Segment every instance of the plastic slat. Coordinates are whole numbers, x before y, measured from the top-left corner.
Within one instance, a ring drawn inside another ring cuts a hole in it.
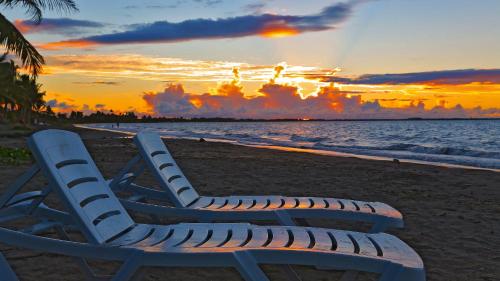
[[[284,197],[285,203],[283,207],[281,207],[287,209],[291,208],[295,208],[296,205],[297,207],[297,201],[295,199],[297,198],[289,197]],[[300,205],[300,200],[299,203]]]
[[[248,243],[243,247],[248,248],[254,248],[252,247],[258,248],[262,246],[267,240],[268,238],[268,234],[267,229],[259,227],[254,227],[252,228],[251,229],[252,237]]]
[[[61,177],[64,183],[67,184],[74,180],[82,178],[85,178],[96,177],[95,173],[88,164],[79,164],[77,165],[72,165],[66,166],[60,169],[59,170],[59,174]]]
[[[231,197],[228,197],[227,200],[228,200],[227,204],[217,210],[228,210],[233,209],[238,206],[242,204],[242,200],[240,199],[235,198]]]
[[[104,198],[106,199],[97,200],[89,203],[82,208],[90,220],[92,222],[101,215],[106,213],[111,212],[117,211],[121,213],[121,210],[118,208],[114,208],[113,204],[111,203],[115,202],[110,198]]]
[[[313,201],[314,205],[313,208],[316,209],[325,209],[326,205],[324,200],[322,199],[324,198],[320,198],[315,197],[311,198],[309,198]]]
[[[215,200],[213,197],[209,197],[203,196],[205,197],[200,197],[193,205],[189,206],[189,208],[196,209],[201,209],[205,208],[210,205],[211,202]]]
[[[213,197],[214,201],[214,203],[207,207],[205,208],[210,209],[217,209],[227,204],[228,199],[224,197]]]
[[[312,205],[310,200],[308,199],[310,198],[306,198],[301,197],[297,198],[295,198],[299,200],[299,204],[297,208],[302,209],[309,209],[311,206]]]
[[[107,193],[103,188],[98,182],[86,182],[88,183],[83,183],[74,187],[70,190],[70,193],[75,200],[79,203],[84,200],[92,196],[98,195],[101,194],[106,194],[107,196]]]
[[[158,244],[161,248],[165,248],[172,247],[183,241],[185,241],[189,234],[193,232],[193,230],[189,228],[185,227],[178,227],[176,228],[175,228],[170,238],[165,241]]]
[[[156,226],[157,228],[155,232],[147,238],[143,240],[136,244],[136,246],[141,247],[148,247],[165,241],[169,238],[170,237],[168,236],[173,234],[173,228],[169,226],[165,226],[161,227],[160,226]]]
[[[335,239],[337,244],[336,251],[347,253],[354,253],[355,248],[352,242],[349,237],[348,237],[346,232],[342,231],[333,230],[327,231],[332,234]]]
[[[323,251],[330,251],[334,249],[332,248],[336,248],[336,245],[332,245],[332,240],[330,236],[328,234],[326,230],[322,229],[313,228],[309,228],[309,229],[313,234],[316,240],[313,249]]]
[[[292,248],[301,249],[307,248],[310,244],[311,243],[309,235],[306,228],[291,228],[290,230],[293,236],[293,243],[288,247]]]
[[[188,205],[199,197],[199,196],[192,188],[181,193],[179,196],[180,201],[184,203],[184,205]]]
[[[223,246],[226,247],[239,247],[248,237],[248,227],[237,227],[239,228],[234,228],[232,231],[232,238]]]
[[[269,206],[270,202],[270,200],[265,197],[264,197],[258,196],[260,197],[255,197],[256,203],[251,209],[257,210],[261,210],[265,207]]]
[[[276,209],[282,206],[282,197],[278,196],[271,196],[267,198],[270,200],[270,205],[265,209]]]
[[[176,246],[178,247],[194,247],[199,244],[206,240],[206,239],[209,234],[209,232],[213,232],[209,228],[205,227],[194,227],[196,228],[191,228],[193,229],[193,233],[190,238],[183,243],[179,245]]]
[[[265,247],[268,248],[282,248],[289,244],[290,241],[288,232],[288,228],[284,228],[280,227],[279,228],[271,227],[272,228],[268,228],[272,231],[272,239],[270,243]]]
[[[363,255],[372,256],[377,256],[377,250],[372,242],[368,239],[366,235],[355,233],[351,233],[351,237],[355,239],[359,246],[359,253]]]
[[[253,205],[255,205],[255,199],[245,198],[244,198],[240,200],[242,200],[242,204],[236,209],[239,210],[247,210]]]

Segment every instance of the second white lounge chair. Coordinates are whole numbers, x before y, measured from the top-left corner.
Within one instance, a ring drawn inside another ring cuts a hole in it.
[[[133,138],[139,152],[109,184],[115,190],[125,190],[133,192],[134,196],[121,201],[127,209],[158,215],[183,215],[197,218],[201,221],[226,220],[246,221],[251,220],[277,220],[283,225],[295,225],[294,219],[323,218],[367,222],[372,224],[371,232],[381,232],[388,228],[400,228],[404,226],[402,214],[397,210],[386,204],[378,202],[366,202],[354,200],[330,198],[307,197],[265,196],[234,196],[222,197],[200,196],[182,172],[158,134],[147,132],[140,132]],[[161,191],[137,185],[133,181],[142,174],[145,168],[149,169],[162,189]],[[167,201],[172,204],[163,208],[143,203],[149,199]]]

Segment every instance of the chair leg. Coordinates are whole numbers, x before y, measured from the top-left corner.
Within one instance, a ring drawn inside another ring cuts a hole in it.
[[[138,281],[143,280],[144,274],[145,276],[145,270],[144,272],[143,268],[139,268],[135,274],[130,281]]]
[[[247,252],[238,252],[234,254],[236,262],[236,268],[242,276],[246,281],[270,281],[265,274],[261,269],[251,254]]]
[[[296,272],[292,267],[291,265],[280,265],[280,266],[285,273],[287,280],[292,281],[302,281],[302,280]]]
[[[85,275],[86,276],[86,280],[93,281],[104,280],[108,279],[104,276],[99,276],[93,271],[85,258],[81,257],[74,257],[73,259],[75,260]],[[55,225],[54,227],[56,231],[56,232],[61,239],[70,240],[70,239],[63,226],[61,225]]]
[[[140,260],[140,259],[142,255],[138,253],[130,257],[125,261],[117,272],[110,281],[121,281],[132,280],[132,279],[137,272],[141,265]]]
[[[4,256],[0,253],[0,272],[2,275],[2,280],[9,281],[19,281],[17,277],[10,266],[9,266],[7,261]]]

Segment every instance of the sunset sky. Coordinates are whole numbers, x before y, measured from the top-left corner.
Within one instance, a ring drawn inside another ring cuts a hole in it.
[[[348,1],[320,0],[305,1],[295,0],[164,0],[77,0],[81,12],[68,15],[46,13],[41,25],[34,25],[19,9],[3,11],[43,54],[47,62],[40,80],[47,92],[46,99],[55,111],[130,111],[158,116],[261,118],[397,118],[420,117],[500,117],[500,0],[418,0],[358,0]]]

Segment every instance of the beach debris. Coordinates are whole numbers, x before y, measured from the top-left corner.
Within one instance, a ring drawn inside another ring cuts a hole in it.
[[[394,163],[399,164],[400,164],[400,160],[395,158],[393,160]]]
[[[203,138],[201,138],[200,137],[199,142],[205,142],[207,141]]]

